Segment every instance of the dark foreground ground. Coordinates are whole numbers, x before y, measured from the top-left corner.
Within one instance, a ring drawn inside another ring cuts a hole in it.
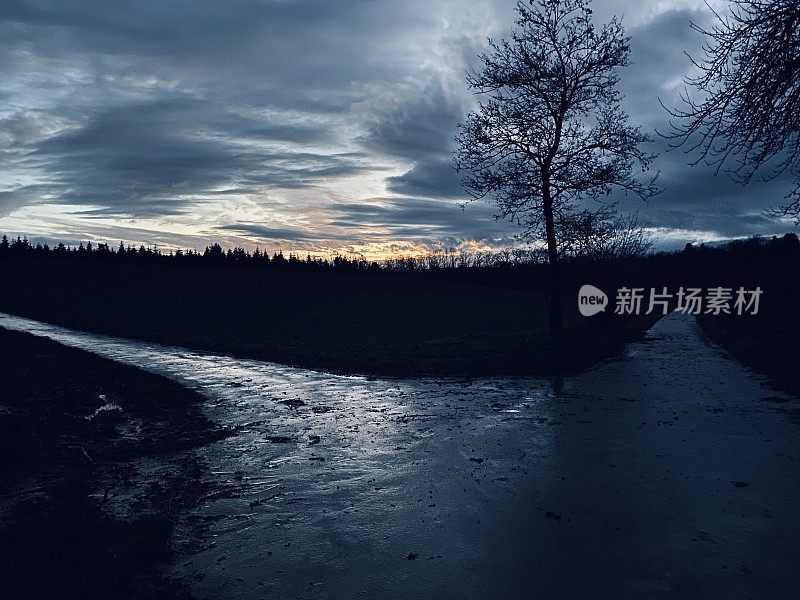
[[[30,335],[0,330],[0,598],[186,598],[187,592],[179,585],[160,575],[160,568],[173,554],[173,525],[178,515],[196,502],[204,491],[204,468],[186,451],[223,434],[199,413],[200,396],[168,380]],[[154,479],[131,487],[130,480],[136,477],[136,462],[154,460],[170,464],[169,471]],[[129,503],[123,509],[108,506],[104,498],[109,490],[130,487]],[[137,432],[120,428],[122,414],[137,425]]]
[[[768,376],[777,386],[794,394],[800,396],[800,376],[797,370],[800,363],[800,294],[795,293],[775,298],[770,298],[771,304],[759,315],[745,319],[735,316],[705,317],[698,320],[704,332],[716,343],[723,346],[738,359],[751,368]]]
[[[630,344],[622,356],[576,376],[559,378],[397,379],[346,377],[75,332],[17,318],[0,316],[2,327],[31,332],[174,378],[204,394],[203,413],[235,434],[192,451],[209,469],[201,469],[202,497],[182,518],[163,510],[177,523],[170,572],[198,598],[244,600],[270,598],[340,599],[471,598],[760,599],[796,599],[800,583],[800,504],[798,399],[777,391],[706,339],[691,316],[674,313],[659,321],[641,342]],[[161,489],[184,489],[169,482],[196,462],[181,463],[182,453],[151,453],[135,464],[139,471],[163,473]],[[61,522],[93,522],[63,502],[60,520],[51,523],[53,538],[41,537],[44,548],[64,539]],[[91,498],[106,510],[125,503],[125,482]],[[93,565],[97,542],[77,545]],[[141,543],[157,558],[160,535]],[[128,411],[121,413],[118,429],[137,420]],[[146,581],[141,596],[159,597]],[[98,449],[84,446],[97,463]],[[96,570],[81,569],[82,576],[94,577]],[[180,422],[168,425],[180,436]],[[81,465],[82,452],[70,459]]]
[[[758,315],[701,315],[699,321],[704,331],[748,366],[767,374],[784,389],[800,393],[796,367],[800,358],[800,310],[800,242],[793,233],[779,238],[745,240],[714,248],[702,247],[676,252],[600,262],[573,261],[562,264],[566,334],[559,338],[547,333],[547,265],[419,270],[411,272],[355,271],[308,267],[252,267],[230,263],[190,264],[164,258],[97,257],[83,252],[39,255],[32,251],[0,256],[0,281],[7,285],[0,297],[0,311],[80,330],[337,373],[383,376],[458,376],[559,375],[577,373],[619,353],[656,321],[657,315],[624,318],[613,314],[614,292],[622,287],[676,291],[682,287],[763,290]],[[586,319],[577,313],[577,289],[588,282],[610,294],[608,311]]]

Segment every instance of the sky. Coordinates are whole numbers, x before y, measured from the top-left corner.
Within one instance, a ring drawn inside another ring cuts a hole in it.
[[[465,75],[488,40],[506,37],[514,21],[514,0],[225,0],[108,0],[104,2],[45,0],[0,2],[0,232],[53,243],[86,241],[156,245],[161,248],[202,248],[210,243],[325,256],[336,253],[359,254],[371,258],[447,250],[488,250],[518,244],[516,226],[496,218],[491,202],[468,203],[451,161],[455,129],[476,100],[466,88]],[[784,179],[742,186],[704,166],[693,166],[682,151],[664,152],[665,143],[653,131],[666,129],[669,117],[658,101],[675,107],[691,64],[684,51],[698,56],[701,41],[688,25],[709,22],[710,10],[697,0],[594,0],[596,23],[618,15],[631,37],[631,65],[622,72],[620,85],[631,121],[651,134],[663,193],[647,202],[619,196],[622,211],[638,211],[664,247],[757,234],[768,235],[792,230],[794,225],[766,217],[764,208],[778,204],[789,187]]]

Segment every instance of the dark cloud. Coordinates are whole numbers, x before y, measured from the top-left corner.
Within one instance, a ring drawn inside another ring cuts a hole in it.
[[[342,240],[348,240],[351,236],[338,233],[313,232],[307,229],[285,228],[268,227],[257,223],[233,223],[235,224],[220,225],[215,229],[231,231],[263,240],[278,241],[303,242],[312,242]]]
[[[631,41],[631,63],[622,73],[620,87],[626,108],[636,123],[651,132],[657,127],[663,130],[669,116],[660,103],[659,98],[669,107],[679,101],[678,94],[684,90],[683,78],[691,69],[691,61],[687,53],[697,56],[700,52],[703,41],[701,36],[690,27],[692,22],[703,24],[709,21],[706,7],[701,4],[702,10],[690,10],[686,9],[666,11],[645,25],[629,30]]]
[[[435,198],[461,198],[465,195],[460,180],[449,155],[445,154],[439,157],[417,162],[411,170],[400,176],[387,178],[387,190],[398,194],[419,195]]]
[[[0,192],[0,217],[7,216],[28,203],[29,194],[37,192],[37,186],[27,186],[16,190]]]
[[[193,195],[213,195],[218,188],[230,186],[258,186],[292,188],[314,185],[320,178],[350,175],[363,170],[358,153],[329,154],[276,150],[274,144],[289,142],[295,147],[324,140],[329,134],[324,128],[305,124],[272,123],[226,114],[206,101],[178,95],[149,102],[122,104],[90,117],[84,125],[31,144],[28,161],[32,161],[51,178],[61,200],[68,203],[98,205],[98,209],[82,213],[86,215],[176,215],[195,201]]]
[[[450,152],[456,124],[461,120],[464,114],[464,107],[453,97],[447,94],[438,80],[425,85],[404,90],[406,95],[394,104],[387,107],[370,126],[368,133],[363,139],[366,144],[377,151],[414,161],[439,157]]]
[[[22,50],[44,57],[86,62],[97,68],[113,67],[115,75],[143,73],[180,78],[188,84],[229,81],[241,88],[225,92],[230,95],[247,95],[288,88],[293,95],[287,101],[318,91],[346,92],[346,83],[372,78],[381,71],[389,79],[402,73],[402,57],[384,61],[390,43],[424,22],[424,18],[409,22],[409,8],[397,3],[376,3],[365,0],[347,0],[321,3],[311,0],[230,0],[225,2],[150,0],[115,0],[104,3],[66,3],[55,0],[7,0],[0,16],[0,30],[8,41],[6,53]]]
[[[204,190],[227,181],[230,171],[240,165],[241,158],[226,148],[192,136],[187,127],[192,121],[190,115],[197,110],[196,102],[181,99],[116,107],[93,118],[82,128],[49,138],[35,146],[34,155],[40,159],[43,168],[69,190],[61,196],[65,201],[76,204],[96,204],[119,210],[125,214],[139,214],[153,211],[171,214],[186,201],[178,198],[188,193]]]
[[[697,166],[669,172],[662,183],[663,193],[645,205],[629,200],[622,205],[629,210],[640,210],[641,214],[654,224],[660,227],[705,232],[713,232],[719,237],[732,238],[753,235],[770,235],[786,232],[787,226],[766,215],[765,207],[773,206],[778,203],[789,187],[788,177],[783,177],[768,183],[755,182],[748,186],[742,186],[723,174],[716,176],[709,167]],[[675,158],[677,164],[686,157]]]
[[[463,198],[464,194],[459,178],[452,164],[452,153],[456,128],[466,113],[464,94],[448,94],[437,79],[418,90],[413,90],[399,102],[389,107],[371,126],[363,141],[367,146],[379,152],[411,162],[411,168],[404,174],[387,178],[387,190],[401,195],[437,198]]]
[[[372,200],[368,203],[335,204],[330,207],[332,218],[327,225],[358,231],[387,232],[392,236],[404,236],[429,240],[444,239],[467,239],[484,240],[491,237],[506,238],[513,234],[513,230],[506,223],[493,220],[494,207],[482,202],[476,202],[463,206],[459,203],[425,198],[401,197],[389,197]]]
[[[705,164],[693,165],[698,157],[681,148],[670,149],[668,140],[661,135],[670,132],[670,116],[659,101],[672,108],[681,104],[680,94],[686,90],[682,79],[693,68],[687,53],[695,57],[702,56],[703,38],[691,28],[691,22],[707,26],[713,17],[710,11],[702,4],[692,9],[685,8],[665,11],[645,24],[630,30],[632,63],[623,73],[621,83],[625,106],[633,123],[642,127],[651,137],[650,150],[658,155],[652,167],[660,172],[661,194],[645,203],[631,197],[615,196],[624,210],[637,211],[658,228],[694,231],[729,238],[760,234],[774,234],[785,230],[788,226],[767,216],[765,208],[777,205],[790,186],[787,178],[783,177],[768,183],[755,181],[744,187],[723,173],[715,174],[714,169]]]
[[[369,202],[355,203],[339,203],[328,206],[318,221],[322,228],[276,227],[258,223],[239,222],[217,226],[218,230],[231,232],[248,237],[256,243],[275,242],[295,242],[309,245],[335,245],[355,239],[372,243],[390,240],[407,240],[429,247],[438,244],[455,245],[466,240],[503,244],[509,242],[512,236],[506,224],[492,220],[492,207],[484,203],[474,203],[464,207],[459,204],[424,198],[400,197],[373,198]]]
[[[505,240],[516,231],[507,223],[493,221],[491,205],[458,206],[464,195],[450,159],[457,125],[472,104],[463,75],[489,36],[500,38],[512,23],[513,2],[502,0],[375,1],[231,0],[223,3],[200,0],[111,0],[101,3],[48,0],[5,0],[0,6],[0,218],[0,227],[26,206],[74,206],[69,227],[30,213],[16,227],[60,228],[74,240],[83,231],[147,236],[151,240],[197,240],[203,234],[233,241],[275,239],[300,244],[403,238],[419,240]],[[705,6],[684,0],[629,2],[622,0],[594,0],[600,18],[624,12],[632,40],[632,64],[622,75],[622,89],[632,122],[649,131],[665,128],[668,118],[657,99],[674,104],[690,63],[683,50],[697,55],[701,41],[688,21],[704,22],[710,14]],[[689,167],[690,158],[679,152],[665,153],[665,141],[653,135],[664,194],[646,204],[616,196],[624,210],[638,210],[657,227],[729,236],[776,232],[786,227],[765,216],[762,208],[780,203],[786,180],[743,187],[702,167]],[[108,224],[123,217],[159,221],[164,232]],[[172,223],[186,224],[191,217],[193,234],[171,234]],[[285,227],[283,223],[310,223],[309,227]]]
[[[9,2],[0,11],[0,93],[23,107],[35,126],[47,119],[61,121],[51,137],[29,134],[14,135],[12,163],[50,181],[50,199],[62,203],[95,205],[82,216],[170,216],[202,208],[198,198],[230,193],[229,188],[263,200],[266,189],[298,189],[322,187],[331,180],[385,169],[359,152],[356,143],[346,138],[358,132],[345,129],[354,104],[369,97],[363,86],[400,79],[409,68],[391,46],[427,21],[402,19],[413,8],[355,0],[333,3],[238,0],[224,3],[143,1],[69,5],[53,1]],[[39,201],[30,188],[16,189],[14,206]],[[22,114],[0,114],[0,118],[22,125]],[[47,104],[37,115],[32,107],[38,104]]]

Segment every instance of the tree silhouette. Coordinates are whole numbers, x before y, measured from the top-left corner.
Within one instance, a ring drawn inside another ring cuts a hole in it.
[[[557,222],[557,231],[560,237],[562,252],[569,257],[583,259],[596,263],[600,263],[645,256],[657,240],[648,236],[645,226],[640,220],[637,213],[625,216],[618,215],[615,204],[604,204],[596,209],[586,209],[572,213],[564,222]]]
[[[731,0],[732,10],[725,17],[715,12],[716,24],[709,30],[692,23],[692,27],[707,38],[702,59],[694,62],[701,74],[685,80],[700,96],[700,101],[684,94],[684,109],[666,109],[678,119],[668,137],[674,141],[673,147],[685,146],[688,152],[699,152],[699,157],[693,164],[704,161],[715,166],[717,174],[724,168],[736,180],[747,184],[760,169],[763,180],[773,179],[788,169],[795,177],[794,187],[787,195],[785,204],[768,212],[777,216],[792,216],[800,224],[800,3],[796,0]]]
[[[639,148],[648,139],[638,128],[627,126],[627,114],[619,107],[618,69],[628,64],[629,42],[616,17],[597,31],[592,24],[588,0],[531,0],[530,6],[519,1],[517,27],[509,41],[490,42],[491,52],[481,55],[482,71],[468,74],[468,85],[480,97],[476,111],[469,114],[459,130],[455,160],[456,169],[464,173],[463,185],[472,198],[494,197],[501,215],[525,226],[525,235],[546,240],[550,267],[549,324],[552,334],[562,331],[561,296],[558,263],[559,246],[556,223],[565,220],[581,200],[605,196],[617,187],[646,198],[656,193],[654,179],[641,183],[634,174],[637,166],[646,171],[652,158]]]

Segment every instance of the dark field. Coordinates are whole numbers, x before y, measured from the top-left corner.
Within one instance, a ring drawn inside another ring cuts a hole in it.
[[[797,341],[800,330],[800,245],[793,234],[769,240],[752,239],[714,248],[703,247],[607,263],[566,262],[564,268],[565,336],[552,338],[547,332],[546,265],[524,265],[513,268],[456,268],[398,273],[372,270],[357,272],[333,269],[247,266],[196,259],[193,264],[151,255],[118,259],[112,253],[98,258],[85,254],[29,258],[25,255],[0,257],[0,277],[7,291],[0,296],[0,310],[76,329],[333,372],[394,376],[546,375],[575,373],[621,352],[625,344],[641,335],[660,315],[622,317],[613,314],[614,292],[622,286],[676,292],[679,287],[763,289],[759,315],[700,316],[700,323],[708,335],[731,350],[743,362],[770,375],[786,389],[798,390],[795,366],[800,358]],[[609,310],[588,319],[577,315],[577,289],[588,282],[610,293]]]
[[[574,311],[567,315],[567,333],[562,340],[547,335],[545,299],[541,291],[392,275],[277,271],[228,268],[197,268],[167,265],[121,265],[31,262],[19,261],[0,268],[3,277],[14,291],[0,297],[0,310],[77,329],[329,371],[383,375],[514,375],[576,372],[617,353],[653,319],[627,320],[585,320]],[[54,294],[50,290],[77,290]]]
[[[204,469],[186,450],[224,435],[200,414],[197,404],[202,397],[165,379],[33,336],[0,329],[0,597],[9,599],[34,598],[183,598],[188,596],[180,586],[160,574],[160,567],[172,557],[173,528],[178,515],[196,502],[204,490]],[[173,467],[134,484],[136,459],[157,458]],[[130,493],[130,504],[123,509],[109,507],[103,492]],[[117,428],[123,414],[141,423],[141,430],[128,436]],[[117,409],[94,412],[107,402],[121,407]]]
[[[742,319],[735,316],[701,317],[700,324],[703,330],[714,342],[723,346],[739,360],[753,369],[766,375],[781,388],[794,394],[800,396],[800,376],[798,369],[800,361],[800,297],[796,294],[773,298],[771,303],[763,313],[748,319]]]

